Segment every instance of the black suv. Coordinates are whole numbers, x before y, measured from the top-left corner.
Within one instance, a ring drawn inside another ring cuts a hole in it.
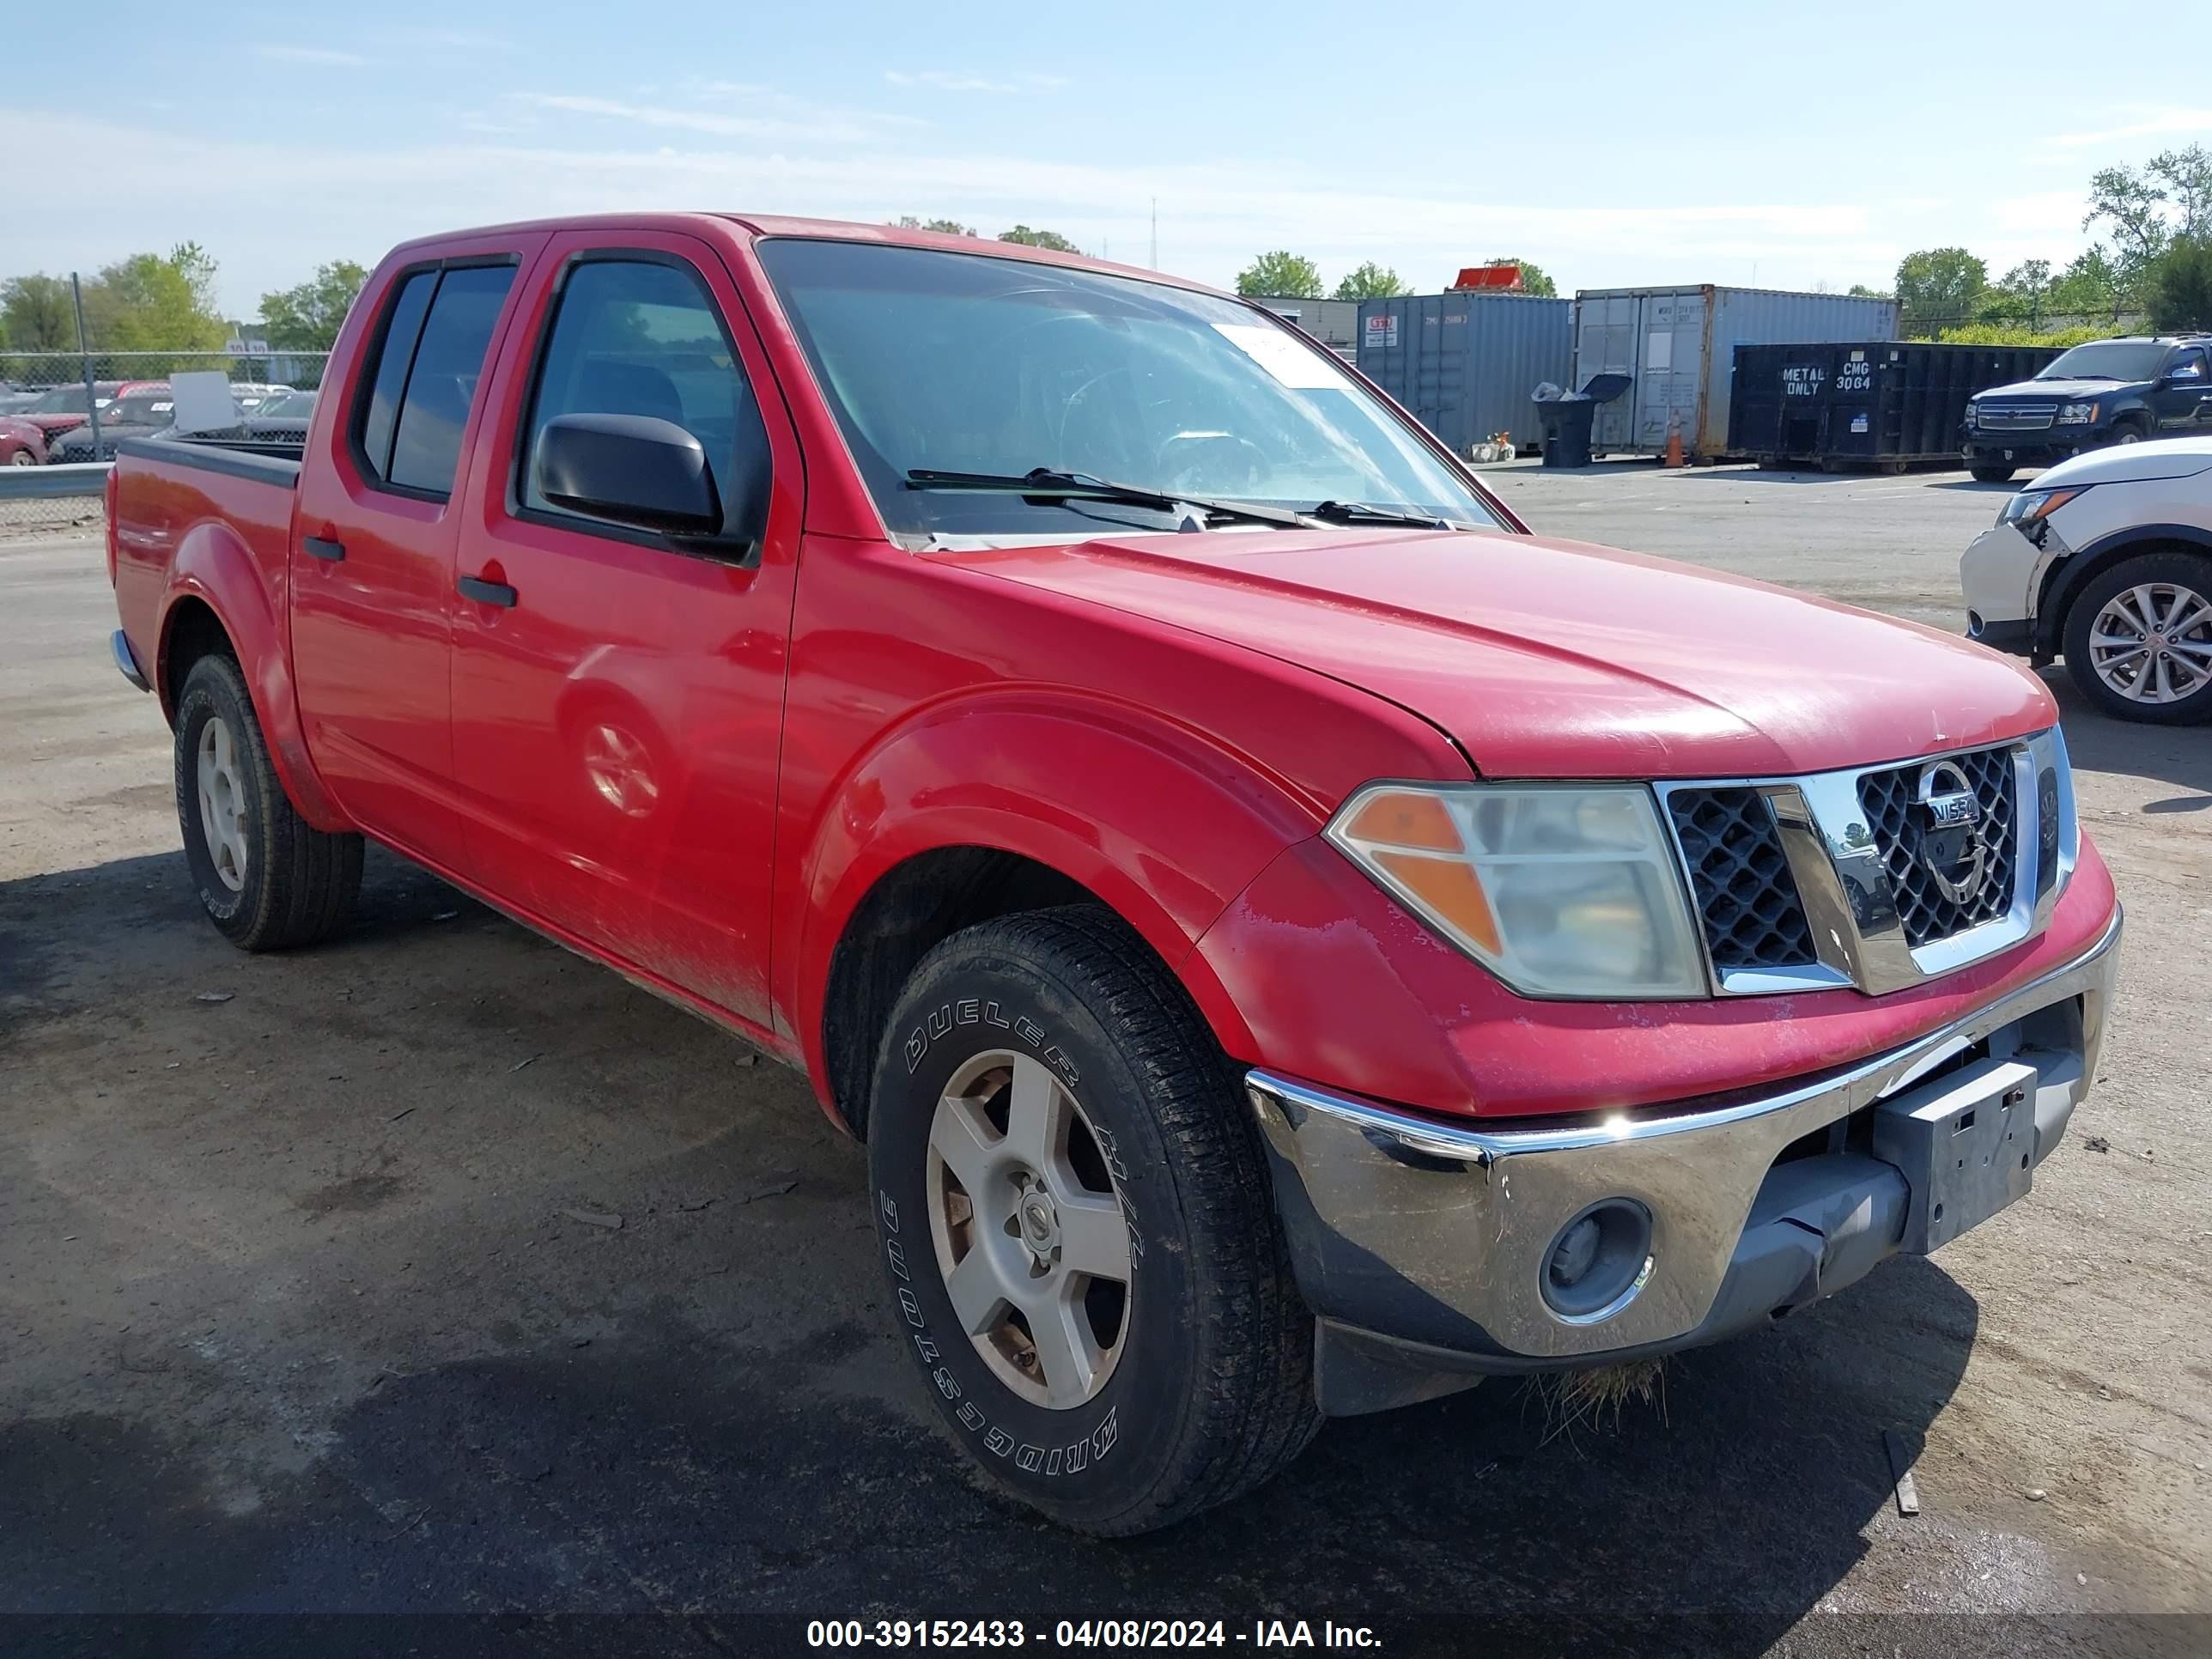
[[[2048,465],[2084,449],[2192,433],[2212,433],[2212,358],[2208,358],[2208,336],[2129,337],[2087,343],[2066,350],[2030,380],[1983,390],[1966,404],[1963,455],[1974,478],[1985,482],[2004,482],[2019,467]]]

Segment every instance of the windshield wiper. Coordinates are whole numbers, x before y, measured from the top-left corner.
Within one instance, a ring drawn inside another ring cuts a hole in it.
[[[2034,378],[2040,380],[2093,381],[2118,383],[2117,377],[2109,374],[2070,373],[2064,375],[2039,374]]]
[[[1032,497],[1095,500],[1154,507],[1169,513],[1185,506],[1205,514],[1292,528],[1307,528],[1304,520],[1295,512],[1246,502],[1213,499],[1117,483],[1087,474],[1038,467],[1024,475],[979,473],[913,468],[905,476],[907,489],[977,489],[1013,493]]]
[[[1308,515],[1330,523],[1388,526],[1448,530],[1455,527],[1449,520],[1437,514],[1409,512],[1360,502],[1349,502],[1327,500],[1307,510]]]

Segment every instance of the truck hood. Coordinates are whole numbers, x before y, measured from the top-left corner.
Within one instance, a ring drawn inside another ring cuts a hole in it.
[[[2040,397],[2059,401],[2090,400],[2144,391],[2144,382],[2117,382],[2108,380],[2032,379],[2020,382],[1985,388],[1973,394],[1973,399]]]
[[[2201,473],[2212,465],[2212,436],[2188,436],[2106,447],[2079,454],[2041,472],[2029,487],[2039,489],[2182,477]]]
[[[1674,562],[1547,538],[1401,529],[1149,535],[921,555],[1007,580],[1132,613],[1306,666],[1412,710],[1455,739],[1482,775],[1501,777],[1688,778],[1773,775],[1896,760],[2014,737],[2055,723],[2056,708],[2039,681],[1992,652],[1928,629]]]

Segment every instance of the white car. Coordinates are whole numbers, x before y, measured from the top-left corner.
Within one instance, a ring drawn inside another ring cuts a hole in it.
[[[2039,665],[2063,657],[2072,677],[2094,705],[2120,718],[2172,725],[2212,720],[2212,435],[2139,443],[2085,453],[2051,467],[2006,501],[1996,526],[1972,542],[1960,562],[1971,638],[2029,657]]]

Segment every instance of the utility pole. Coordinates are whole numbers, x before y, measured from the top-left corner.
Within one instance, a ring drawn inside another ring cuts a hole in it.
[[[98,460],[100,452],[100,420],[94,380],[87,341],[82,301],[81,284],[76,272],[71,271],[71,283],[76,325],[83,382],[87,394],[87,410],[90,429],[94,459]]]

